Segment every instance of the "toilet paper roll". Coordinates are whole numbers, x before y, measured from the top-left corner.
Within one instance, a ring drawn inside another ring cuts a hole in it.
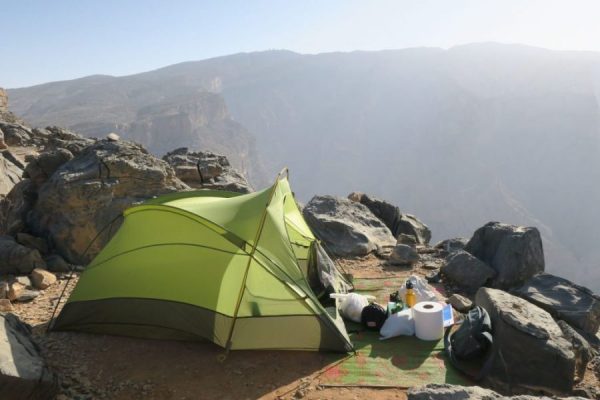
[[[415,334],[418,339],[430,341],[442,339],[444,333],[443,320],[443,305],[438,302],[425,301],[417,303],[412,309],[415,326]]]

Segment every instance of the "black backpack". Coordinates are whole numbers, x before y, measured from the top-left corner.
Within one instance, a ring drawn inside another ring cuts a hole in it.
[[[492,350],[493,341],[491,320],[486,310],[479,306],[470,310],[458,329],[453,332],[448,328],[444,337],[444,342],[445,350],[452,364],[458,369],[472,378],[478,381],[488,374],[493,364],[494,354]],[[465,367],[464,362],[483,358],[487,354],[489,354],[478,374],[474,374]]]

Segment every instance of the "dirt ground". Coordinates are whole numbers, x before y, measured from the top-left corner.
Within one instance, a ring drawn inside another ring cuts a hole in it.
[[[58,373],[60,384],[59,400],[74,399],[114,399],[118,400],[141,399],[171,400],[198,399],[365,399],[377,400],[406,398],[405,389],[325,388],[319,386],[319,377],[331,364],[345,356],[327,353],[288,351],[232,351],[223,363],[218,360],[224,349],[208,342],[186,342],[147,340],[112,336],[65,332],[46,332],[47,325],[60,294],[67,282],[63,278],[31,302],[14,304],[15,314],[34,327],[34,333],[51,368]],[[374,256],[350,260],[340,260],[345,270],[359,277],[410,275],[412,269],[386,266],[384,261]],[[77,282],[75,275],[67,287],[61,306]]]
[[[398,388],[375,389],[371,388],[326,388],[320,386],[319,376],[344,355],[327,353],[288,351],[232,351],[224,362],[218,361],[223,349],[209,342],[183,342],[135,339],[123,337],[65,332],[46,332],[46,327],[66,282],[63,278],[31,302],[14,304],[15,314],[34,327],[34,334],[50,366],[59,375],[60,389],[59,400],[76,399],[114,399],[118,400],[141,399],[155,400],[228,399],[326,399],[342,400],[363,399],[377,400],[406,398],[406,391]],[[421,249],[419,263],[412,268],[390,266],[383,260],[373,256],[348,260],[338,260],[343,269],[357,277],[408,276],[412,273],[427,275],[440,266],[442,260],[427,249]],[[63,304],[78,280],[75,275],[66,288]],[[586,375],[586,384],[598,385],[598,381],[592,372]]]

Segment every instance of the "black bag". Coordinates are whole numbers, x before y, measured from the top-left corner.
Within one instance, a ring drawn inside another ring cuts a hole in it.
[[[361,315],[361,323],[367,328],[373,330],[380,330],[384,323],[387,318],[387,312],[383,307],[376,303],[372,303],[363,308]]]
[[[481,380],[484,376],[488,374],[493,363],[494,354],[492,350],[493,341],[491,320],[486,310],[479,306],[475,306],[468,314],[457,330],[451,333],[451,328],[448,328],[445,334],[444,339],[445,350],[452,364],[458,369],[476,380]],[[473,374],[466,369],[461,360],[468,361],[482,358],[487,354],[489,354],[478,374]]]

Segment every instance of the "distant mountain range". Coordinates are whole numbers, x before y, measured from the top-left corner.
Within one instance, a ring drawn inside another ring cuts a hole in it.
[[[468,235],[489,220],[538,226],[543,234],[548,268],[600,291],[600,60],[600,53],[552,51],[524,46],[487,43],[462,46],[446,50],[430,48],[309,55],[280,51],[241,54],[174,65],[154,71],[123,77],[96,76],[8,91],[12,110],[33,125],[62,125],[88,135],[102,136],[112,131],[143,143],[159,155],[176,147],[205,148],[228,155],[234,164],[248,173],[255,186],[266,185],[283,165],[290,167],[292,183],[302,201],[317,193],[345,195],[356,189],[393,201],[404,211],[415,214],[432,228],[435,239]]]

